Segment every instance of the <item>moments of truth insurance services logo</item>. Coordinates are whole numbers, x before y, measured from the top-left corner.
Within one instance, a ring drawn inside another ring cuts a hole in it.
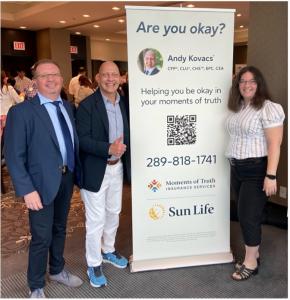
[[[159,182],[155,179],[153,179],[148,185],[148,187],[151,191],[156,192],[161,188],[161,183]]]

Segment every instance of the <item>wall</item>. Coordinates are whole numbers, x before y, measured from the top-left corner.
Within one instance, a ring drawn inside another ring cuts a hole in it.
[[[51,56],[50,58],[57,62],[60,66],[63,78],[64,78],[64,86],[68,86],[70,80],[72,75],[71,65],[70,42],[70,35],[69,31],[60,29],[49,29],[51,46]]]
[[[38,60],[47,58],[55,61],[59,64],[64,81],[64,85],[67,86],[71,77],[71,70],[70,47],[70,38],[69,31],[65,30],[57,29],[46,29],[44,30],[37,31],[37,58]]]
[[[288,105],[287,101],[288,97],[288,77],[287,38],[287,2],[250,2],[250,16],[249,29],[248,52],[248,65],[254,65],[260,69],[266,78],[273,100],[279,103],[283,106],[286,116],[287,116]],[[280,186],[287,187],[288,178],[287,143],[287,135],[288,127],[286,118],[284,129],[284,135],[280,161],[278,171],[278,195],[272,198],[273,202],[287,206],[287,199],[279,197]]]
[[[126,44],[108,42],[104,42],[91,39],[91,59],[94,60],[100,60],[104,61],[108,60],[127,61],[127,48]]]
[[[51,51],[49,34],[49,30],[47,29],[45,30],[43,30],[37,31],[37,52],[37,56],[38,60],[48,58],[52,57],[51,56]]]

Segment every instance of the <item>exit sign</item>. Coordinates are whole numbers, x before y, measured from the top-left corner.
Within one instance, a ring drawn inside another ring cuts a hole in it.
[[[14,41],[13,44],[13,48],[14,50],[18,50],[25,51],[25,42]]]
[[[70,46],[70,53],[73,54],[78,54],[78,47],[76,46]]]

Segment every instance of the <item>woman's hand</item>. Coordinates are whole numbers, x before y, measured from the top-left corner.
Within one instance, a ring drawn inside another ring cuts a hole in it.
[[[274,179],[270,179],[266,177],[265,176],[264,182],[263,189],[268,197],[272,195],[275,195],[277,191],[277,181],[276,179],[272,180]]]

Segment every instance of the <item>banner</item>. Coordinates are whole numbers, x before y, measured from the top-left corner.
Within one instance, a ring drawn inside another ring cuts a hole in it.
[[[232,67],[234,24],[234,10],[176,8],[144,7],[126,6],[127,22],[129,85],[132,174],[132,202],[133,252],[131,264],[131,272],[147,270],[229,262],[233,259],[230,249],[230,192],[229,165],[224,154],[227,142],[224,123],[227,112],[227,101],[232,78]]]

